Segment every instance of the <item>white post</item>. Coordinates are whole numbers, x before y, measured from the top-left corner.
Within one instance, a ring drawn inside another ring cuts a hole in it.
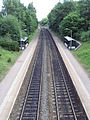
[[[72,29],[71,31],[71,39],[72,37]]]

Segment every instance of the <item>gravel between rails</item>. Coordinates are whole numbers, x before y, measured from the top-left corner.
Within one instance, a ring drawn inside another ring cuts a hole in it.
[[[54,95],[53,87],[52,78],[51,68],[50,61],[50,55],[48,47],[46,43],[47,43],[45,39],[44,40],[44,46],[43,61],[43,65],[42,72],[43,70],[42,79],[42,87],[41,100],[40,109],[40,113],[39,120],[55,120],[56,118],[56,109]]]
[[[44,39],[44,48],[43,59],[43,63],[42,67],[43,65],[42,70],[43,74],[42,75],[42,80],[43,78],[42,83],[42,91],[41,95],[42,93],[41,98],[41,105],[40,109],[41,107],[41,113],[40,111],[41,117],[40,119],[43,120],[48,120],[48,112],[49,114],[48,109],[49,109],[48,106],[48,97],[47,99],[48,95],[48,91],[47,84],[48,86],[47,75],[47,57],[46,46],[46,42]]]
[[[48,60],[47,65],[47,72],[48,70],[47,74],[48,88],[48,99],[49,113],[49,120],[56,120],[57,119],[56,112],[56,106],[54,93],[53,82],[52,78],[53,80],[52,76],[51,63],[50,59],[51,61],[49,48],[47,48],[47,62]]]

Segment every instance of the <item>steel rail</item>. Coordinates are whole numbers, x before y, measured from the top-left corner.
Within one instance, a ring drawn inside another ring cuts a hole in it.
[[[75,120],[79,120],[77,119],[77,116],[74,109],[74,106],[73,106],[72,100],[65,79],[61,65],[60,65],[60,62],[59,59],[57,59],[58,60],[58,63],[60,67],[60,70],[62,74],[62,75],[64,82],[67,91],[68,97],[69,97],[70,103],[71,104],[71,107],[73,112],[73,115],[74,115]],[[54,51],[56,53],[57,58],[58,58],[57,52]],[[55,46],[54,40],[53,42]],[[53,40],[53,39],[52,39]]]
[[[33,66],[31,75],[30,80],[30,81],[27,91],[26,96],[24,102],[24,103],[20,117],[20,120],[24,119],[23,118],[23,114],[24,114],[25,107],[27,100],[29,92],[30,86],[31,86],[31,82],[32,82],[35,68],[37,61],[39,52],[40,46],[40,42],[39,45],[37,49],[37,52],[38,54],[36,54],[36,58]],[[39,98],[37,112],[37,116],[36,120],[38,120],[39,114],[39,109],[40,103],[41,89],[41,83],[40,81],[40,85]],[[42,82],[42,78],[41,76],[41,80]]]
[[[65,76],[66,78],[68,73],[69,74],[66,68],[62,58],[60,54],[52,37],[48,30],[44,29],[41,29],[39,37],[40,41],[37,52],[35,60],[32,71],[32,74],[31,74],[29,86],[28,86],[26,95],[23,107],[21,112],[20,119],[21,120],[23,119],[23,116],[26,104],[28,97],[28,95],[31,95],[29,99],[30,99],[35,96],[32,95],[30,94],[29,93],[31,89],[33,95],[34,93],[32,88],[30,89],[31,84],[35,86],[36,84],[37,86],[37,88],[35,90],[36,93],[34,94],[36,95],[34,99],[37,100],[38,103],[36,108],[32,110],[36,111],[35,110],[37,109],[36,117],[35,120],[38,120],[39,118],[40,102],[41,94],[42,76],[42,64],[43,48],[43,44],[44,46],[43,40],[46,39],[46,43],[48,47],[50,59],[50,62],[52,74],[52,79],[54,91],[55,98],[56,112],[57,116],[57,120],[68,119],[70,118],[70,120],[74,119],[75,120],[82,120],[84,112],[82,104],[79,105],[81,106],[77,106],[77,103],[73,103],[76,102],[81,103],[81,101],[77,98],[79,98],[77,93],[74,88],[74,90],[71,88],[74,87],[73,84],[74,83],[70,84],[72,82],[70,78],[70,81],[68,77],[66,80]],[[36,77],[34,77],[35,80],[37,77],[37,80],[40,79],[40,81],[38,81],[34,80],[34,83],[32,83],[33,79],[34,74],[34,70],[39,71],[39,72],[34,75],[37,75]],[[88,120],[86,114],[85,115],[83,120]],[[60,104],[61,105],[63,106],[63,111],[62,109],[60,112],[59,107],[61,108]],[[75,91],[76,92],[74,96],[72,97]],[[58,100],[60,100],[59,96],[61,96],[61,101]],[[62,99],[65,100],[65,104],[62,100]],[[58,91],[58,86],[56,85],[59,85],[59,89]],[[81,118],[79,112],[81,112]],[[61,77],[59,80],[60,74],[61,76]],[[61,93],[57,93],[61,91]],[[40,62],[40,63],[37,62],[41,61]],[[38,65],[37,66],[37,67],[34,66]],[[56,64],[57,66],[57,67],[55,66]],[[59,81],[60,79],[62,80],[60,81]],[[66,96],[63,95],[66,94]],[[36,96],[39,95],[39,97]],[[65,69],[66,71],[63,70]],[[74,98],[76,97],[77,99]],[[32,103],[31,100],[30,102]],[[68,82],[67,80],[68,78]],[[56,62],[58,63],[55,63]],[[65,116],[62,116],[63,115]]]
[[[58,61],[62,75],[64,82],[68,95],[70,102],[73,113],[75,120],[79,120],[77,118],[76,112],[75,114],[75,111],[72,101],[69,91],[67,86],[63,72],[59,61]],[[57,55],[57,57],[58,57],[58,56]]]
[[[67,85],[65,79],[62,69],[60,64],[59,59],[57,59],[58,61],[58,63],[60,67],[60,71],[61,71],[64,82],[67,92],[70,102],[73,113],[75,120],[77,120],[77,118],[74,108],[70,95]],[[58,58],[57,51],[56,53],[54,49],[54,51],[57,57]],[[54,44],[52,45],[55,45],[54,40],[53,42]],[[53,40],[53,39],[52,38],[52,40]]]
[[[42,83],[42,73],[41,71],[41,76],[40,89],[39,96],[38,109],[37,116],[36,120],[39,120],[39,116],[40,104],[41,95]]]
[[[50,47],[49,48],[50,53],[49,51],[50,59],[50,61],[52,74],[53,84],[55,97],[56,105],[56,110],[57,116],[57,120],[61,120],[60,119],[59,115],[60,117],[59,112],[58,102],[56,89],[55,80],[53,68],[52,61],[52,57]]]
[[[52,49],[52,55],[54,53],[55,56],[52,56],[57,59],[59,66],[59,68],[61,72],[61,74],[63,78],[63,80],[67,93],[70,103],[71,109],[72,109],[72,113],[74,117],[75,120],[78,120],[78,117],[75,111],[75,110],[72,99],[71,100],[71,96],[67,85],[65,77],[63,72],[62,67],[60,64],[61,64],[59,59],[58,56],[58,52],[56,51],[58,51],[55,43],[50,33],[48,31],[47,33],[49,40],[50,44],[53,44],[50,46],[54,46],[50,49]],[[56,94],[57,94],[56,91],[57,93],[55,83],[54,81],[55,93]],[[57,98],[56,101],[57,103],[55,104],[58,104],[57,100],[58,102]],[[88,120],[87,116],[85,119],[86,120]],[[55,82],[55,77],[54,80]],[[60,53],[59,52],[59,54],[60,54]],[[71,80],[71,82],[72,82],[72,81]],[[76,108],[76,110],[77,110],[77,109]],[[83,112],[83,109],[82,110]],[[58,115],[59,115],[59,114],[58,113]],[[82,115],[82,117],[83,117],[83,116]]]

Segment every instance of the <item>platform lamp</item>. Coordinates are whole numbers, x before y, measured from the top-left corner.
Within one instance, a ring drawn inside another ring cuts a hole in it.
[[[20,46],[22,50],[22,32],[20,32]]]
[[[72,37],[72,30],[68,28],[64,29],[67,30],[69,30],[71,35],[71,39]]]

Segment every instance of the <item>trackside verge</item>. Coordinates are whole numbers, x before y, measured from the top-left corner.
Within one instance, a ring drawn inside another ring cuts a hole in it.
[[[38,42],[38,38],[34,39],[36,40],[32,40],[28,47],[26,49],[19,58],[9,72],[6,76],[4,80],[0,83],[0,97],[1,95],[0,100],[0,120],[7,120],[9,116],[13,106],[18,94],[22,84],[27,71],[32,58],[36,47]]]

